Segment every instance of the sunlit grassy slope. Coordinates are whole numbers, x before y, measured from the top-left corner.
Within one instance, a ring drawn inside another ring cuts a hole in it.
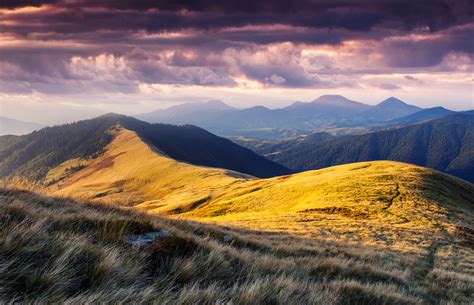
[[[85,304],[94,303],[209,304],[313,304],[330,305],[353,304],[381,305],[394,304],[470,304],[474,290],[474,253],[468,248],[450,241],[439,242],[427,251],[419,253],[394,251],[387,248],[376,251],[371,247],[290,235],[231,228],[141,214],[131,211],[59,198],[45,197],[27,192],[0,188],[0,303],[50,303]],[[152,244],[137,249],[124,241],[126,234],[137,234],[157,230],[169,231],[168,237],[155,240]]]
[[[123,129],[115,130],[115,138],[107,147],[106,153],[97,158],[88,162],[88,166],[68,176],[63,180],[49,187],[48,191],[53,194],[71,196],[83,199],[94,199],[104,202],[118,202],[123,205],[133,206],[140,203],[153,208],[157,212],[173,210],[177,208],[183,209],[193,203],[207,197],[216,192],[222,192],[225,187],[242,180],[236,177],[247,177],[242,174],[225,170],[194,166],[165,157],[159,152],[154,150],[140,139],[135,132]]]
[[[396,162],[381,161],[350,164],[297,174],[267,179],[258,179],[225,170],[193,166],[170,159],[155,151],[133,132],[120,128],[115,131],[115,137],[103,155],[92,161],[87,167],[69,175],[63,180],[49,187],[50,194],[117,203],[154,214],[166,214],[175,217],[269,231],[281,231],[319,238],[328,238],[383,246],[416,248],[421,245],[429,246],[439,239],[448,238],[446,234],[456,234],[465,229],[474,218],[474,187],[470,183],[420,167]]]

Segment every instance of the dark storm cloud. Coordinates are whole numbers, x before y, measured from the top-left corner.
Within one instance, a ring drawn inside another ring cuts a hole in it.
[[[103,1],[81,0],[27,0],[19,1],[5,0],[0,3],[0,34],[22,43],[0,45],[0,81],[10,84],[10,91],[36,90],[53,93],[57,90],[83,90],[83,83],[90,82],[92,87],[127,92],[135,90],[138,83],[155,83],[209,86],[235,86],[234,76],[242,76],[268,86],[291,87],[332,87],[340,85],[347,80],[322,80],[323,75],[362,74],[371,69],[367,74],[383,73],[392,68],[406,68],[429,67],[440,64],[447,55],[454,52],[473,56],[473,6],[470,0],[340,0],[301,1],[239,0],[220,1],[200,0],[153,1],[149,0]],[[367,67],[342,70],[330,62],[325,63],[319,58],[310,64],[310,68],[303,66],[299,47],[321,45],[339,48],[346,41],[359,41],[363,51],[352,51],[363,57],[365,52],[381,56],[386,66]],[[251,61],[252,54],[274,44],[290,42],[296,51],[261,55],[259,61]],[[397,89],[396,85],[379,84],[379,88]],[[111,74],[107,80],[106,71],[95,68],[103,65]],[[94,57],[108,55],[97,61]],[[78,57],[83,60],[71,62]],[[29,6],[37,8],[20,9]]]
[[[56,22],[66,22],[63,31],[70,32],[95,29],[116,29],[125,28],[134,29],[141,28],[150,31],[163,31],[189,28],[200,29],[218,29],[222,27],[277,23],[315,28],[342,28],[358,31],[368,31],[376,26],[407,30],[422,26],[428,26],[433,31],[439,30],[451,25],[462,23],[472,18],[473,6],[468,0],[417,0],[383,0],[373,1],[365,0],[343,1],[339,0],[307,1],[257,1],[253,0],[209,1],[200,1],[35,1],[11,1],[1,2],[0,6],[8,8],[21,7],[28,5],[38,6],[42,4],[50,4],[54,7],[70,9],[68,11],[49,16],[46,28],[54,28]],[[26,14],[22,18],[33,17]],[[77,19],[85,21],[77,24]],[[70,24],[76,24],[76,29]],[[36,15],[39,19],[42,15]]]
[[[57,2],[56,0],[4,0],[0,2],[0,8],[6,8],[11,9],[29,6],[36,6],[34,7],[40,6],[46,4],[53,4]]]
[[[472,57],[474,56],[474,25],[451,29],[442,33],[442,35],[431,37],[426,37],[422,39],[411,39],[407,38],[388,41],[384,48],[384,53],[389,64],[394,67],[427,67],[439,64],[448,53],[453,52],[459,52],[467,54]]]

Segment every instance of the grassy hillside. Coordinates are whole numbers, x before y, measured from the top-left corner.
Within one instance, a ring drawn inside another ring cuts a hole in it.
[[[270,179],[247,181],[231,191],[179,216],[209,222],[275,232],[287,232],[314,238],[326,238],[361,244],[385,246],[401,250],[416,249],[421,245],[428,247],[447,234],[455,234],[467,225],[470,230],[474,228],[468,223],[474,219],[474,188],[471,184],[419,167],[401,163],[382,161],[351,164]]]
[[[429,246],[447,231],[454,234],[466,219],[473,219],[474,187],[470,183],[420,167],[391,161],[379,161],[351,164],[297,174],[265,179],[259,179],[226,170],[200,167],[176,161],[154,151],[135,132],[124,129],[117,129],[112,142],[107,146],[104,154],[90,161],[77,171],[67,171],[70,162],[51,170],[50,174],[60,178],[47,188],[46,192],[53,195],[70,196],[85,200],[94,200],[106,203],[117,203],[153,214],[164,214],[176,217],[274,232],[285,232],[315,238],[326,236],[333,239],[369,245],[381,245],[404,250],[415,249],[421,245]],[[77,164],[78,160],[71,160],[72,164]]]
[[[55,303],[141,302],[164,304],[214,304],[218,303],[253,304],[467,304],[472,300],[474,283],[474,257],[472,249],[462,243],[462,238],[473,235],[447,235],[432,245],[417,252],[392,251],[386,248],[375,249],[363,246],[278,233],[269,233],[195,223],[181,220],[174,220],[65,199],[43,197],[24,191],[0,189],[0,271],[0,303],[20,302]],[[157,230],[167,230],[168,236],[156,239],[153,243],[139,248],[129,245],[124,238],[129,234],[138,234]]]
[[[142,203],[159,211],[168,211],[178,208],[182,209],[206,198],[215,193],[220,193],[228,186],[249,176],[227,170],[194,166],[186,163],[176,161],[163,155],[145,143],[135,132],[124,129],[117,129],[114,133],[114,139],[106,148],[105,153],[94,159],[87,161],[87,165],[80,170],[72,173],[64,173],[60,180],[50,185],[47,189],[48,193],[85,199],[94,199],[107,203],[119,202],[123,205],[130,206]],[[68,166],[63,164],[50,171],[56,175]]]

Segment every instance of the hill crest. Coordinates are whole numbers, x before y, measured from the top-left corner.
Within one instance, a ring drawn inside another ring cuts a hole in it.
[[[44,178],[49,169],[69,160],[79,158],[86,159],[93,158],[101,154],[113,138],[109,133],[109,129],[117,125],[135,132],[147,142],[174,159],[198,165],[225,168],[260,177],[268,177],[291,173],[288,169],[264,158],[245,148],[241,147],[227,139],[216,136],[198,127],[190,125],[179,126],[162,124],[150,124],[127,116],[111,113],[97,118],[59,126],[45,128],[37,132],[0,142],[0,176],[8,177],[14,174],[36,180]]]

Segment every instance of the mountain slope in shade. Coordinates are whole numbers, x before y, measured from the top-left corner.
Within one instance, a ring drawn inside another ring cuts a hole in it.
[[[390,97],[372,108],[366,111],[363,115],[369,119],[377,121],[385,121],[410,115],[421,110],[421,108],[408,104],[394,97]]]
[[[0,116],[0,136],[3,135],[21,135],[26,134],[39,129],[43,127],[39,124],[30,122],[26,122],[18,120],[8,118]]]
[[[412,114],[389,121],[386,125],[393,126],[405,126],[414,124],[450,115],[457,113],[442,107],[432,107],[434,108],[424,109],[419,111]]]
[[[287,169],[256,154],[226,139],[218,137],[200,128],[191,125],[179,126],[146,123],[133,118],[119,115],[110,114],[93,119],[66,125],[46,128],[30,134],[13,139],[8,139],[8,143],[0,145],[0,176],[7,176],[18,175],[37,180],[43,179],[49,170],[68,160],[77,159],[91,159],[101,154],[113,138],[109,129],[119,126],[136,132],[148,143],[163,153],[177,160],[200,165],[225,168],[260,177],[268,177],[290,173]],[[0,138],[0,142],[6,142],[6,139]]]
[[[429,167],[449,173],[470,181],[474,181],[474,116],[465,114],[454,115],[407,127],[354,136],[346,136],[314,144],[297,144],[293,147],[277,154],[267,155],[271,159],[297,171],[322,168],[339,164],[375,160],[389,160],[400,161]]]

